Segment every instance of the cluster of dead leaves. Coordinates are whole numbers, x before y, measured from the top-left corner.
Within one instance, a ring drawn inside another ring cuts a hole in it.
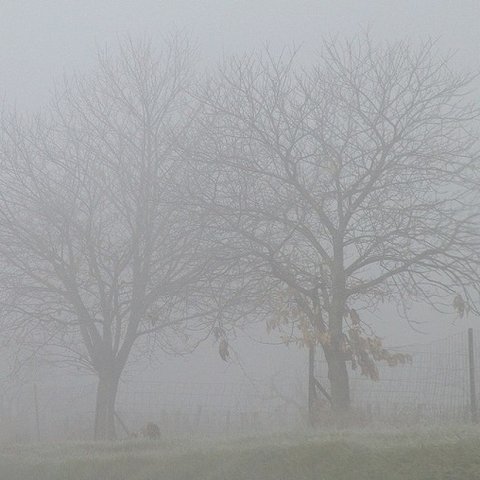
[[[325,349],[336,351],[343,359],[351,364],[352,370],[360,369],[361,374],[373,380],[379,380],[378,362],[383,362],[392,367],[412,362],[412,358],[409,354],[389,351],[382,345],[382,339],[375,335],[366,332],[358,312],[352,308],[346,310],[345,317],[347,327],[346,332],[334,341],[330,332],[324,329],[319,329],[317,325],[312,325],[311,321],[301,314],[295,315],[291,308],[284,306],[281,310],[279,315],[273,316],[267,323],[267,333],[275,330],[282,331],[283,327],[290,324],[292,319],[296,320],[295,329],[288,335],[281,335],[282,341],[287,345],[293,344],[299,347],[309,347],[313,345],[320,345]]]
[[[378,362],[385,362],[388,366],[393,367],[412,362],[412,356],[406,353],[392,352],[383,347],[381,338],[374,336],[366,336],[358,324],[350,327],[345,336],[345,350],[348,357],[345,359],[351,362],[352,369],[360,368],[360,374],[368,377],[373,380],[379,380],[379,373],[377,365]]]

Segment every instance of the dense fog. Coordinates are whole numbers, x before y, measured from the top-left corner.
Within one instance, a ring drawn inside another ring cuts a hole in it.
[[[277,468],[289,478],[314,478],[330,469],[323,456],[342,434],[354,454],[363,441],[372,449],[395,440],[399,428],[423,445],[418,428],[441,428],[445,445],[465,453],[478,438],[480,246],[478,52],[480,3],[436,1],[229,1],[4,1],[0,3],[0,93],[0,443],[0,474],[16,479],[8,451],[23,458],[25,445],[36,445],[38,458],[55,458],[51,445],[68,442],[60,458],[71,458],[78,442],[104,441],[100,457],[113,461],[108,478],[140,479],[161,471],[165,478],[193,478],[199,448],[209,452],[266,448],[275,457],[279,444],[302,452],[280,469],[282,454],[272,470],[241,458],[197,478],[218,478],[244,468],[255,478],[275,478]],[[121,466],[109,441],[141,450],[157,466],[137,476]],[[476,478],[477,470],[459,462],[470,476],[449,477],[452,469],[427,478]],[[195,452],[183,466],[173,460],[187,443]],[[65,478],[98,478],[99,473],[72,474]],[[202,437],[213,443],[200,447]]]

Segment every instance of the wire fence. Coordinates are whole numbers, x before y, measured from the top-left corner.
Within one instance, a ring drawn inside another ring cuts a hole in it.
[[[379,365],[380,381],[373,382],[355,372],[351,376],[351,383],[353,403],[356,407],[366,413],[370,418],[404,422],[409,420],[414,422],[423,421],[427,423],[434,421],[466,421],[477,413],[472,411],[471,394],[480,381],[480,332],[472,332],[473,344],[472,342],[473,363],[469,363],[468,332],[459,333],[448,338],[425,345],[414,345],[399,347],[397,351],[410,354],[413,362],[393,367]],[[474,375],[471,382],[470,375],[470,367]]]
[[[137,431],[149,421],[157,422],[162,432],[170,434],[223,434],[295,428],[307,423],[307,366],[303,373],[284,372],[279,376],[260,382],[250,381],[231,383],[186,383],[129,382],[121,385],[116,406],[119,420],[118,431],[122,436]],[[469,343],[468,332],[458,333],[443,340],[424,345],[411,345],[395,348],[400,352],[412,355],[412,363],[392,367],[379,365],[380,381],[373,381],[354,371],[350,372],[351,395],[354,412],[366,422],[416,423],[463,422],[475,421],[480,381],[480,331],[474,331]],[[19,386],[0,395],[0,438],[17,441],[73,439],[90,439],[93,425],[96,383],[88,382],[80,386],[63,387],[54,381],[39,382]],[[315,366],[317,379],[328,389],[327,367],[324,359],[319,355]]]

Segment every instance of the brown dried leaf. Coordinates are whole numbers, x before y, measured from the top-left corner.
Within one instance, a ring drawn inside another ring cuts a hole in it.
[[[227,361],[228,360],[230,355],[229,354],[228,343],[226,339],[224,338],[223,337],[219,343],[219,354],[223,361]]]

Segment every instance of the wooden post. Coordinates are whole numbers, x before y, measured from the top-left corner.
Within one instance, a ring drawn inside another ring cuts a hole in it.
[[[39,411],[38,402],[37,387],[36,383],[34,383],[33,388],[34,403],[35,411],[36,431],[36,438],[37,442],[40,442],[40,426]]]
[[[471,420],[473,424],[478,422],[478,413],[476,393],[475,378],[474,348],[473,335],[473,329],[469,327],[468,332],[468,352],[469,374],[470,405]]]
[[[315,405],[316,395],[315,374],[314,370],[315,354],[315,346],[310,344],[309,349],[309,354],[308,377],[308,410],[309,424],[313,427],[315,424]]]

